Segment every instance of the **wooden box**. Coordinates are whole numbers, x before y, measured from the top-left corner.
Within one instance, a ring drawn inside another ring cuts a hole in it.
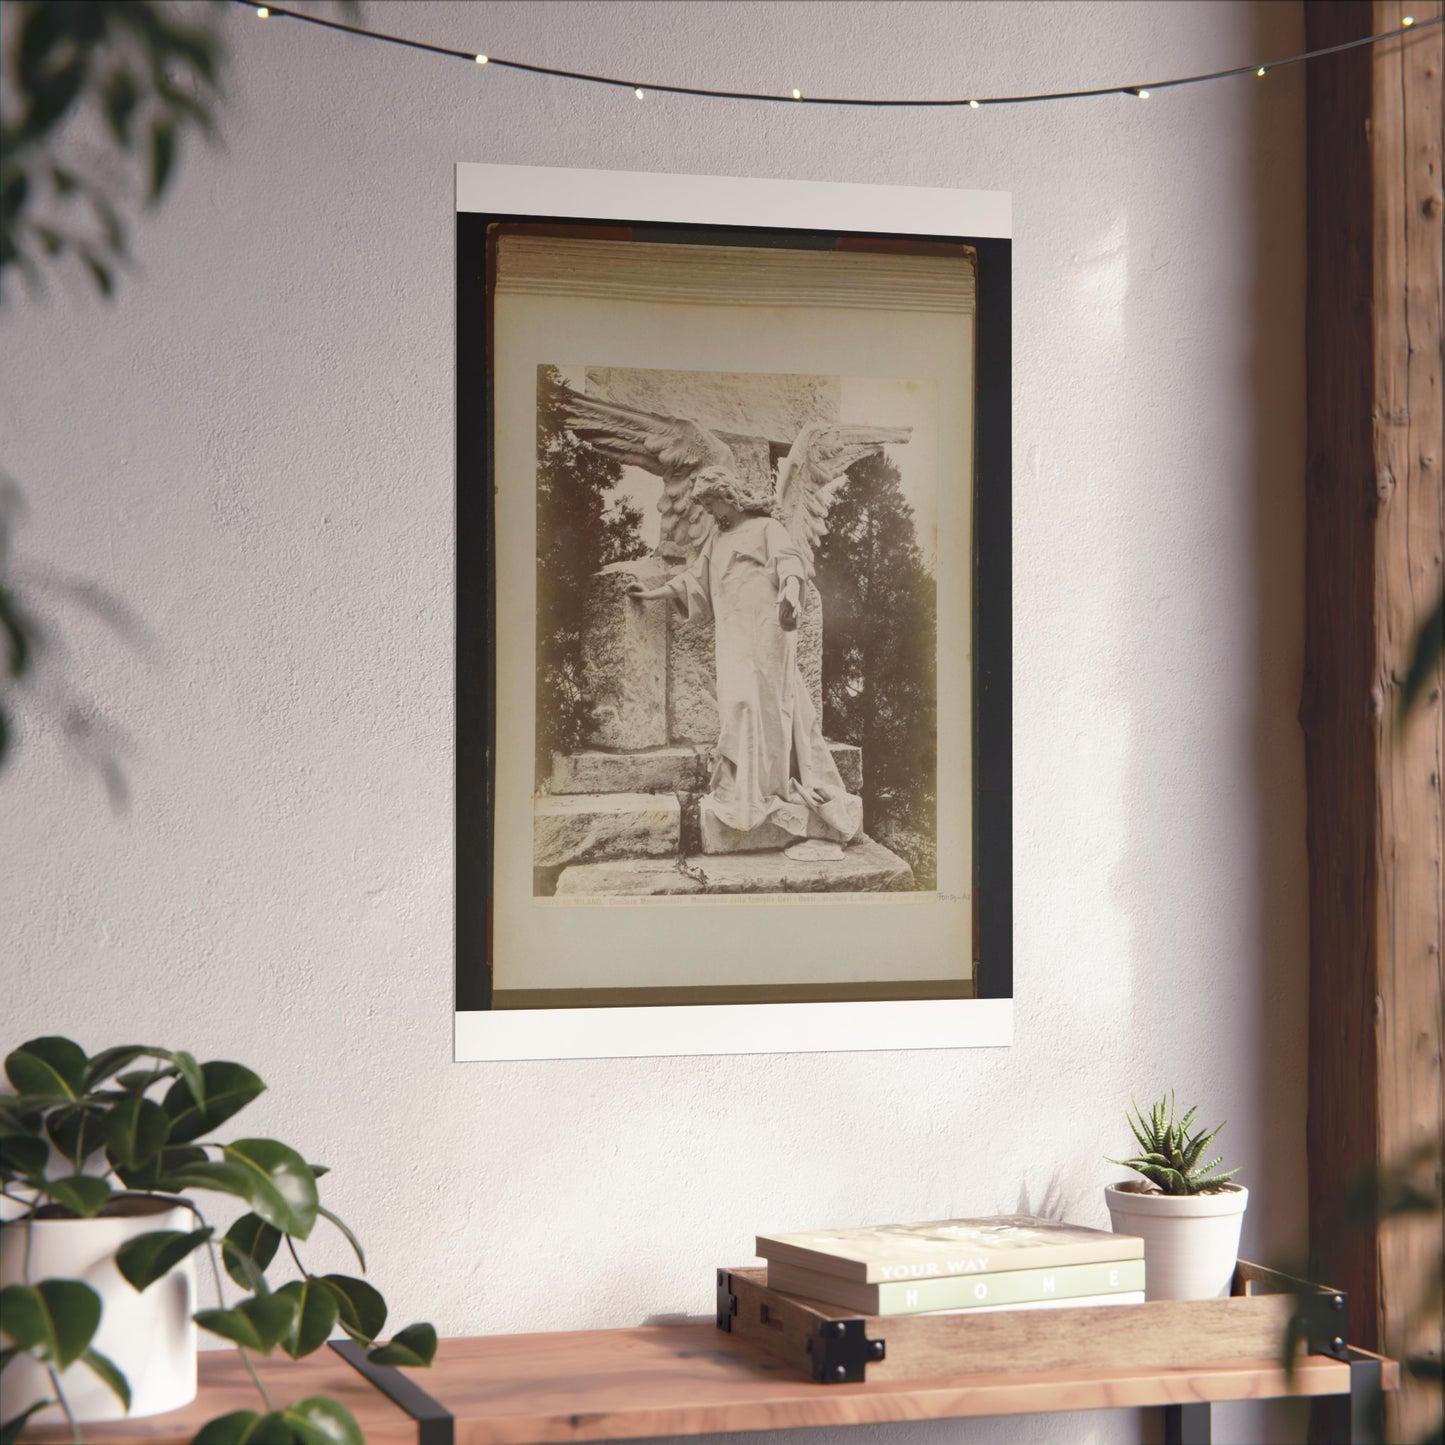
[[[869,1316],[769,1288],[764,1268],[718,1269],[718,1326],[824,1383],[901,1380],[975,1373],[1107,1368],[1126,1361],[1138,1367],[1164,1368],[1184,1360],[1199,1365],[1237,1361],[1283,1361],[1287,1330],[1297,1352],[1348,1361],[1347,1299],[1342,1292],[1306,1283],[1240,1260],[1229,1298],[1205,1301],[1157,1301],[1128,1305],[991,1312]]]

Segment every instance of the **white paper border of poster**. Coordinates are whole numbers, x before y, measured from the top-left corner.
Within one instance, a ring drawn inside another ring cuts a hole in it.
[[[454,1058],[461,1061],[997,1047],[1013,1044],[1012,998],[807,1003],[564,1008],[547,1010],[458,1010],[454,1015]],[[456,170],[456,212],[708,225],[1007,239],[1011,237],[1011,197],[1008,193],[790,180],[699,176],[458,163]]]

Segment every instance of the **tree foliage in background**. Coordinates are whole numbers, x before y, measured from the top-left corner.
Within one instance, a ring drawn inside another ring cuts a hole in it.
[[[582,683],[582,645],[591,576],[604,566],[645,554],[646,546],[639,529],[643,514],[637,507],[608,495],[622,478],[622,464],[580,441],[565,427],[555,387],[564,380],[554,367],[539,367],[537,426],[537,612],[536,765],[538,784],[548,776],[552,752],[576,752],[591,726],[592,710]]]
[[[903,495],[898,468],[880,454],[855,463],[830,512],[830,531],[817,551],[817,585],[824,601],[823,674],[824,732],[829,737],[863,749],[865,822],[868,832],[909,860],[920,888],[936,887],[937,702],[936,697],[936,585],[917,541],[913,509]]]

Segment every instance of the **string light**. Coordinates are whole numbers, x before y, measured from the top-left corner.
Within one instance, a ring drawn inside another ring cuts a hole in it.
[[[1136,85],[1118,85],[1078,90],[969,98],[888,98],[803,96],[800,89],[793,89],[790,96],[767,92],[742,91],[650,82],[648,91],[704,98],[765,102],[803,103],[815,106],[884,108],[978,108],[982,105],[1008,105],[1090,98],[1127,94],[1145,101],[1153,91],[1192,85],[1253,73],[1260,78],[1273,69],[1401,37],[1408,28],[1425,29],[1445,24],[1445,14],[1417,22],[1414,16],[1403,17],[1399,28],[1265,62]],[[280,17],[382,43],[553,78],[631,89],[638,100],[645,98],[644,86],[623,78],[496,57],[420,41],[282,7],[254,6],[258,18]],[[255,0],[231,0],[251,7]]]

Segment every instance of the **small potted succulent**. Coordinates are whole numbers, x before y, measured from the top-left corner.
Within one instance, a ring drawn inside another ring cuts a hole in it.
[[[0,1095],[0,1340],[0,1440],[14,1440],[29,1420],[66,1419],[78,1441],[82,1422],[158,1413],[184,1405],[196,1394],[197,1325],[236,1344],[256,1385],[263,1409],[235,1411],[210,1422],[195,1436],[196,1444],[365,1445],[355,1418],[338,1402],[319,1395],[292,1403],[271,1400],[251,1365],[251,1355],[276,1351],[298,1358],[316,1351],[338,1328],[384,1365],[427,1365],[437,1340],[430,1324],[414,1324],[377,1347],[388,1309],[382,1295],[361,1277],[309,1271],[298,1250],[322,1218],[342,1234],[365,1274],[363,1250],[348,1227],[320,1203],[317,1179],[327,1171],[273,1138],[214,1139],[214,1130],[256,1098],[266,1086],[251,1070],[229,1061],[198,1062],[187,1052],[126,1044],[91,1056],[69,1038],[33,1039],[7,1055],[4,1071],[16,1093]],[[230,1194],[248,1207],[219,1239],[193,1195]],[[218,1307],[196,1310],[195,1260],[207,1255]],[[265,1272],[283,1245],[296,1277],[272,1289]],[[222,1270],[241,1296],[229,1305],[223,1295]]]
[[[1136,1171],[1143,1178],[1107,1186],[1105,1193],[1114,1232],[1141,1236],[1145,1242],[1146,1299],[1219,1299],[1230,1294],[1248,1190],[1232,1181],[1238,1168],[1219,1173],[1222,1157],[1205,1158],[1222,1125],[1207,1133],[1192,1127],[1198,1109],[1193,1107],[1177,1118],[1173,1093],[1155,1104],[1146,1118],[1135,1101],[1129,1123],[1141,1152],[1129,1158],[1108,1160]]]

